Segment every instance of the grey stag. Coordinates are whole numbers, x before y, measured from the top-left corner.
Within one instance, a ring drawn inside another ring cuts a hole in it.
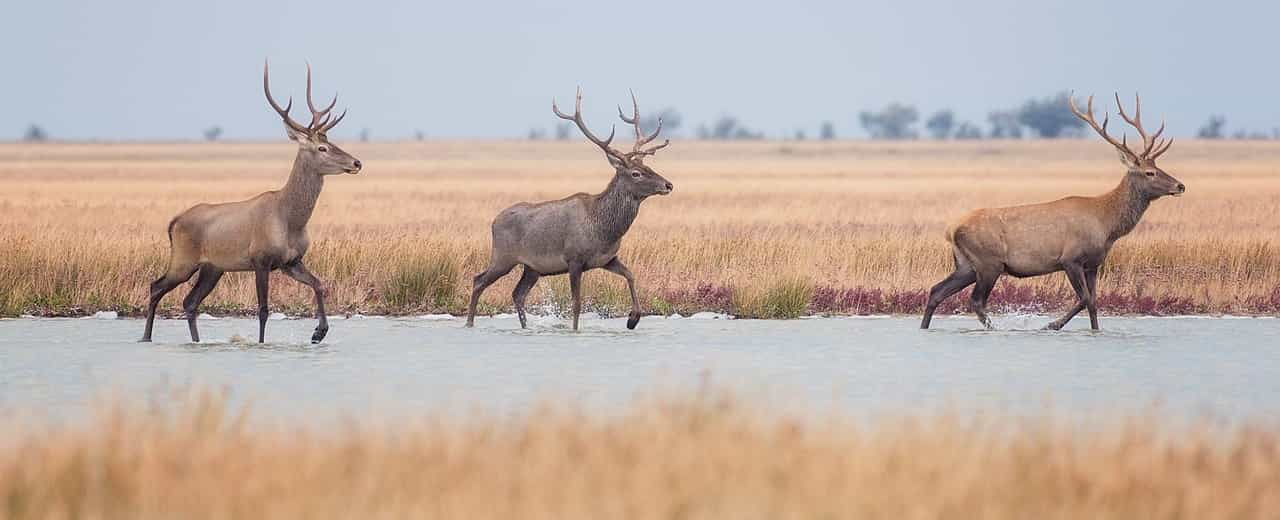
[[[585,271],[601,267],[626,279],[633,305],[626,327],[633,330],[641,317],[634,276],[617,256],[622,240],[637,216],[641,203],[650,196],[671,194],[674,185],[643,163],[643,159],[668,145],[669,140],[648,148],[644,147],[657,138],[661,130],[661,118],[652,133],[646,136],[641,129],[638,103],[632,94],[633,112],[630,118],[619,109],[620,118],[635,129],[635,144],[630,152],[621,152],[610,147],[614,134],[613,128],[607,139],[598,139],[582,120],[581,109],[582,95],[578,88],[573,116],[566,115],[552,102],[553,111],[560,118],[574,122],[588,140],[600,147],[615,173],[605,190],[595,195],[580,193],[559,200],[537,203],[519,203],[501,212],[492,223],[492,251],[489,267],[475,277],[468,312],[467,327],[473,326],[477,303],[484,290],[518,265],[524,265],[523,273],[513,292],[513,299],[522,328],[526,326],[525,299],[540,277],[568,273],[573,300],[572,326],[577,331],[581,306],[581,278]]]

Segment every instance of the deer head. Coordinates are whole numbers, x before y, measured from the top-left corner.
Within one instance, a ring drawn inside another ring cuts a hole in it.
[[[264,62],[264,92],[271,107],[282,117],[288,137],[299,145],[299,160],[304,160],[311,166],[310,170],[320,175],[328,175],[344,173],[356,174],[360,172],[362,165],[360,161],[329,141],[326,132],[335,127],[345,116],[346,110],[335,118],[331,118],[331,111],[336,104],[336,93],[330,104],[322,110],[318,110],[312,99],[311,70],[308,63],[306,82],[306,99],[312,118],[308,125],[302,125],[291,118],[289,114],[292,106],[292,97],[288,99],[286,106],[282,108],[274,101],[269,88],[269,66]]]
[[[654,195],[669,195],[674,185],[643,163],[643,158],[669,145],[669,140],[646,149],[645,146],[657,138],[661,130],[661,118],[652,134],[645,136],[640,126],[640,115],[637,102],[633,92],[633,115],[629,118],[619,109],[619,116],[626,123],[634,126],[635,140],[632,151],[623,153],[609,146],[615,135],[613,126],[607,139],[602,140],[596,137],[583,122],[581,112],[582,93],[580,88],[576,92],[575,111],[571,117],[560,111],[554,99],[552,103],[553,111],[560,118],[574,122],[586,138],[603,150],[609,163],[615,168],[615,178],[626,191],[637,198],[642,199]]]
[[[1070,109],[1075,115],[1090,125],[1097,133],[1118,150],[1121,162],[1128,168],[1127,175],[1132,185],[1149,199],[1155,199],[1166,195],[1181,196],[1185,191],[1185,185],[1155,165],[1155,160],[1169,149],[1173,142],[1171,138],[1159,139],[1165,128],[1164,122],[1154,134],[1148,135],[1141,122],[1141,108],[1139,96],[1135,92],[1135,106],[1134,117],[1130,118],[1126,113],[1117,93],[1115,97],[1120,116],[1129,124],[1134,127],[1143,141],[1143,149],[1139,152],[1135,151],[1127,145],[1127,135],[1123,135],[1121,140],[1117,141],[1107,133],[1108,116],[1104,113],[1104,120],[1100,126],[1093,115],[1093,95],[1089,96],[1087,103],[1087,114],[1082,112],[1076,107],[1073,96],[1069,96]]]

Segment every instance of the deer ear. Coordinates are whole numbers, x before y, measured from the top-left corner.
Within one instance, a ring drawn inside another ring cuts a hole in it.
[[[1118,155],[1121,162],[1127,167],[1131,169],[1137,168],[1138,164],[1135,158],[1130,154],[1123,151],[1118,151]]]
[[[620,169],[625,167],[626,165],[620,157],[618,157],[611,153],[605,153],[606,156],[610,164],[616,169]]]
[[[295,129],[288,124],[284,124],[288,138],[293,141],[301,143],[308,142],[311,140],[310,135],[304,132],[299,131]]]

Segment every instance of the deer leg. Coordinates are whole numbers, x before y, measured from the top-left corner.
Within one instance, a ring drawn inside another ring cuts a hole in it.
[[[527,265],[523,269],[522,275],[513,292],[513,301],[520,323],[522,329],[527,327],[525,307],[526,298],[528,294],[540,278],[540,274],[535,271]]]
[[[574,331],[579,330],[579,317],[581,310],[581,282],[583,271],[581,264],[573,264],[569,266],[568,273],[573,303],[572,304],[572,326]]]
[[[1063,327],[1082,310],[1090,306],[1090,302],[1093,298],[1088,289],[1088,285],[1085,279],[1085,273],[1082,267],[1074,263],[1063,264],[1064,271],[1070,283],[1078,298],[1077,306],[1075,306],[1063,316],[1057,320],[1049,324],[1046,328],[1052,330],[1059,330]]]
[[[1089,312],[1092,330],[1100,330],[1097,314],[1096,301],[1096,284],[1098,273],[1098,267],[1085,270],[1086,289],[1089,297],[1085,303]]]
[[[165,295],[181,284],[187,281],[196,271],[196,265],[191,265],[189,269],[177,270],[170,269],[166,274],[151,283],[150,288],[146,322],[143,336],[140,342],[150,342],[152,338],[153,324],[158,304]]]
[[[268,318],[269,307],[268,306],[269,278],[270,270],[260,269],[255,271],[255,278],[258,306],[259,330],[259,343],[265,343],[265,328]]]
[[[933,286],[928,297],[920,329],[928,329],[937,306],[943,301],[977,281],[977,274],[971,269],[967,269],[957,266],[956,270],[944,280]]]
[[[312,344],[321,342],[327,334],[329,328],[327,322],[327,314],[325,308],[325,302],[326,290],[323,284],[318,278],[308,271],[302,261],[297,262],[284,268],[283,272],[291,278],[313,289],[316,306],[316,316],[319,321],[311,339]]]
[[[199,308],[204,299],[209,295],[219,282],[223,274],[222,271],[210,265],[205,265],[200,268],[196,283],[184,301],[183,308],[186,315],[192,342],[200,342],[196,321]]]
[[[642,316],[637,294],[634,277],[630,270],[616,257],[609,261],[603,268],[621,276],[626,280],[630,294],[632,305],[632,309],[627,324],[627,329],[634,329],[638,323]]]
[[[990,329],[994,329],[985,311],[988,298],[993,288],[999,277],[998,273],[987,275],[978,274],[975,287],[970,299],[971,308],[985,328]]]
[[[473,290],[468,309],[468,313],[466,327],[474,327],[474,317],[479,299],[485,289],[512,270],[516,264],[513,263],[505,266],[498,264],[491,264],[487,270],[477,275],[473,281]]]

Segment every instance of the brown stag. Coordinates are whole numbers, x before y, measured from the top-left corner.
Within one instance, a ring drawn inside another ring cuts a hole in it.
[[[259,325],[259,342],[263,342],[268,314],[268,281],[270,271],[278,270],[313,289],[319,323],[311,339],[316,344],[325,337],[328,328],[324,305],[325,291],[323,283],[307,270],[303,262],[309,243],[306,226],[313,212],[327,175],[360,173],[362,163],[329,141],[326,133],[342,120],[346,112],[333,119],[330,113],[337,101],[337,96],[325,109],[317,109],[311,96],[311,70],[307,67],[306,98],[312,117],[309,125],[299,124],[290,117],[292,97],[283,109],[273,99],[269,90],[268,67],[264,64],[264,92],[271,107],[282,117],[288,137],[297,143],[298,150],[291,173],[284,187],[243,201],[218,204],[199,204],[177,215],[167,226],[171,248],[169,264],[165,274],[151,284],[146,324],[142,341],[150,341],[157,304],[166,294],[199,271],[195,284],[183,303],[192,341],[200,341],[196,324],[199,306],[226,272],[254,271],[256,279]]]
[[[927,329],[936,308],[942,301],[975,282],[969,306],[984,326],[992,328],[985,309],[989,294],[1000,276],[1006,274],[1021,278],[1064,271],[1078,298],[1078,304],[1045,328],[1059,330],[1081,310],[1088,309],[1092,330],[1099,329],[1096,306],[1096,283],[1098,271],[1115,241],[1132,231],[1152,201],[1167,195],[1181,196],[1186,186],[1155,165],[1155,160],[1169,149],[1173,139],[1160,139],[1165,124],[1149,136],[1142,126],[1140,98],[1136,95],[1134,117],[1127,116],[1117,94],[1116,101],[1121,117],[1136,130],[1143,141],[1141,151],[1135,151],[1127,145],[1127,137],[1117,140],[1107,133],[1108,117],[1099,125],[1093,115],[1093,97],[1089,96],[1086,115],[1077,108],[1072,97],[1068,99],[1071,111],[1117,149],[1127,170],[1116,189],[1096,197],[1070,197],[1051,202],[1013,207],[980,209],[966,215],[948,230],[947,238],[951,245],[955,268],[952,274],[932,288],[928,297],[921,327]]]
[[[477,303],[484,290],[518,265],[524,265],[523,273],[513,293],[513,299],[522,328],[526,326],[525,298],[541,276],[568,274],[573,299],[572,326],[577,331],[581,304],[581,278],[584,271],[601,268],[622,276],[627,283],[633,306],[626,326],[633,330],[641,317],[634,276],[617,256],[623,237],[637,217],[641,202],[650,196],[671,194],[673,185],[642,162],[643,158],[668,145],[669,140],[646,149],[646,145],[655,140],[661,131],[661,118],[652,134],[645,136],[641,130],[638,104],[633,93],[633,115],[629,118],[619,109],[620,118],[635,129],[635,140],[632,151],[623,153],[610,147],[614,134],[613,129],[605,140],[598,139],[582,120],[581,109],[582,97],[580,88],[576,93],[575,111],[572,116],[566,115],[552,102],[553,111],[560,118],[574,122],[587,139],[602,149],[615,174],[605,190],[597,195],[579,193],[560,200],[537,203],[519,203],[501,212],[492,223],[492,252],[489,267],[475,277],[468,312],[467,327],[473,326]]]

